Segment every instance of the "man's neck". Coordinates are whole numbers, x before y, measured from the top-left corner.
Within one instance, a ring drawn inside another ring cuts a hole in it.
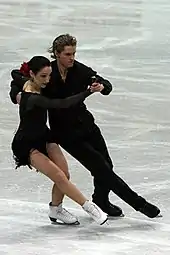
[[[66,68],[62,65],[61,64],[57,59],[57,64],[59,72],[63,80],[65,81],[67,76],[68,69]]]
[[[67,73],[68,69],[66,68],[57,60],[57,64],[59,72],[61,72],[63,75]]]

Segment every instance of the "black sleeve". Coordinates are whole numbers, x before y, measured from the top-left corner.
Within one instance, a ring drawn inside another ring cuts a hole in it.
[[[85,98],[92,94],[89,89],[85,91],[80,93],[73,96],[68,97],[64,99],[49,99],[41,95],[35,95],[35,94],[29,97],[28,104],[28,108],[31,109],[35,106],[36,106],[47,109],[53,108],[62,109],[71,107],[85,100]]]
[[[87,74],[89,85],[90,85],[95,81],[93,81],[95,78],[97,83],[98,82],[102,84],[103,84],[104,88],[101,92],[101,94],[106,95],[110,94],[110,93],[112,90],[112,84],[107,80],[97,74],[98,73],[91,68],[89,66],[87,70]]]
[[[12,70],[11,75],[13,79],[11,82],[10,86],[10,90],[9,95],[11,99],[11,101],[15,104],[17,104],[16,97],[18,93],[22,91],[23,87],[23,86],[28,79],[29,78],[24,77],[19,71],[20,70]]]
[[[100,93],[104,95],[106,95],[110,94],[110,93],[112,90],[112,85],[109,81],[98,75],[96,75],[96,78],[97,82],[98,82],[102,84],[103,84],[104,88]]]
[[[15,104],[17,104],[16,98],[17,94],[21,91],[20,89],[14,80],[13,79],[10,85],[11,86],[9,94],[11,101]]]

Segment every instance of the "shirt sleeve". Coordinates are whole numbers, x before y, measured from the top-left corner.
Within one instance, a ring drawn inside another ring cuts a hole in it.
[[[22,91],[23,87],[23,86],[28,79],[29,78],[27,78],[23,76],[22,75],[19,71],[20,70],[12,70],[11,75],[13,79],[10,84],[10,89],[9,94],[11,101],[15,104],[17,104],[16,97],[18,93]]]
[[[111,93],[109,92],[111,92],[113,88],[111,83],[109,81],[98,75],[96,75],[96,78],[97,82],[101,83],[102,85],[103,83],[104,88],[100,93],[104,95],[107,95]]]
[[[28,109],[31,109],[36,106],[46,109],[56,108],[57,109],[63,109],[71,107],[85,100],[85,98],[92,94],[89,89],[85,91],[80,93],[73,96],[68,97],[64,99],[50,99],[45,97],[41,95],[35,95],[35,94],[29,97],[28,102]]]
[[[103,84],[104,88],[101,92],[101,94],[106,95],[110,94],[110,92],[111,92],[113,88],[111,83],[106,79],[101,76],[97,75],[99,74],[91,68],[89,67],[87,67],[86,76],[87,74],[87,82],[90,86],[93,82],[93,80],[97,80],[95,81],[98,82],[102,84]]]
[[[18,104],[17,103],[16,97],[17,95],[21,90],[18,86],[14,80],[12,80],[10,85],[10,89],[9,94],[11,100],[14,104]]]

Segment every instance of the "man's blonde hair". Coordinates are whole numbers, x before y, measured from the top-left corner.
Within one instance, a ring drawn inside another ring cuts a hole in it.
[[[53,42],[51,47],[48,50],[48,51],[51,55],[52,58],[56,59],[56,55],[55,52],[60,53],[64,50],[65,46],[75,46],[77,45],[77,41],[75,37],[74,37],[69,34],[63,34],[55,38]]]

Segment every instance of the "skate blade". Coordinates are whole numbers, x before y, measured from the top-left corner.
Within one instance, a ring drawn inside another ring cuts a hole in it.
[[[123,214],[116,216],[112,216],[108,215],[108,218],[111,219],[117,219],[125,217],[125,214],[121,213]]]
[[[80,225],[80,223],[81,222],[77,221],[73,223],[66,223],[59,220],[55,220],[57,221],[51,221],[51,224],[56,225],[64,225],[69,226]]]
[[[155,218],[160,218],[164,216],[162,214],[158,214]]]
[[[100,224],[101,225],[107,224],[108,218],[105,218],[107,219]]]

